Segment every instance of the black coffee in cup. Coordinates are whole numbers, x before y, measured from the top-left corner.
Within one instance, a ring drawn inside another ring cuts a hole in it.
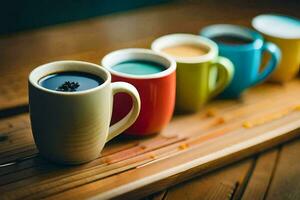
[[[98,76],[89,73],[73,71],[70,71],[66,72],[60,72],[52,74],[50,74],[40,79],[38,83],[43,87],[51,90],[67,92],[71,92],[82,91],[94,88],[100,85],[104,82],[104,80]]]
[[[253,41],[252,39],[248,38],[235,35],[219,35],[217,36],[212,37],[209,39],[211,39],[217,43],[218,43],[221,44],[219,43],[230,45],[240,45],[252,43]]]

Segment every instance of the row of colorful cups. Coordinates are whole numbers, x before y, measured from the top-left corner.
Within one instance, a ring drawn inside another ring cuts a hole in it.
[[[275,43],[265,42],[261,34],[253,30],[244,27],[233,25],[213,25],[202,29],[201,36],[188,34],[172,34],[163,36],[155,40],[151,46],[152,50],[140,49],[126,49],[114,51],[103,58],[101,64],[111,72],[113,81],[124,81],[133,84],[138,90],[140,94],[142,105],[140,115],[135,123],[127,130],[127,134],[140,135],[146,135],[156,133],[163,129],[167,125],[171,118],[173,113],[174,103],[177,112],[197,112],[207,101],[216,96],[223,98],[234,98],[239,97],[244,90],[266,80],[275,69],[280,62],[281,52]],[[127,62],[130,60],[143,60],[158,63],[167,68],[164,71],[150,75],[132,75],[121,73],[111,68],[118,63]],[[118,121],[128,113],[131,107],[131,102],[129,97],[123,94],[116,95],[112,121]],[[180,56],[168,53],[164,49],[183,46],[181,45],[192,45],[200,47],[206,51],[202,56]],[[275,74],[272,80],[281,81],[290,79],[296,75],[297,66],[299,70],[299,61],[295,53],[295,63],[290,65],[283,64],[279,69],[286,73]],[[229,35],[237,37],[249,39],[250,42],[246,44],[227,44],[223,43],[217,44],[209,38],[213,38],[220,35]],[[271,55],[263,70],[260,70],[263,54],[266,50]],[[174,59],[177,66],[176,70],[175,69]],[[284,54],[292,54],[289,51]],[[176,71],[176,82],[175,79],[175,71]]]
[[[240,96],[244,90],[265,80],[275,69],[280,62],[280,47],[283,55],[290,58],[279,67],[279,74],[275,74],[272,80],[283,81],[293,78],[299,69],[299,39],[280,39],[279,48],[273,43],[264,41],[263,37],[260,33],[244,27],[232,25],[214,25],[204,28],[199,34],[203,36],[188,34],[172,34],[163,36],[152,42],[151,49],[123,49],[111,52],[104,57],[101,62],[102,67],[91,63],[72,61],[63,61],[46,64],[34,70],[29,77],[29,93],[31,122],[35,141],[41,153],[46,157],[59,162],[76,163],[82,163],[96,158],[106,142],[122,132],[127,127],[126,134],[142,136],[158,133],[170,122],[175,108],[179,112],[196,112],[208,101],[214,97],[236,98]],[[101,76],[105,83],[93,89],[81,92],[67,93],[48,90],[38,84],[39,79],[58,70],[81,71]],[[250,40],[245,44],[215,43],[212,39],[223,35]],[[265,61],[266,65],[261,72],[259,67],[263,61],[262,56],[266,50],[272,56]],[[152,65],[162,67],[161,71],[153,71],[149,73],[143,69],[151,70]],[[124,71],[116,67],[122,64],[130,67]],[[114,95],[113,106],[111,104],[112,93]],[[110,117],[113,125],[109,127]],[[283,48],[288,44],[290,48]],[[92,141],[88,145],[87,141]]]

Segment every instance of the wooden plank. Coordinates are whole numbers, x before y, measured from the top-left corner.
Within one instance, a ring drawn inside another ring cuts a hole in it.
[[[131,165],[139,165],[143,164],[149,160],[149,157],[138,156],[139,149],[133,147],[128,149],[111,154],[102,156],[100,159],[98,159],[89,165],[85,165],[85,167],[79,167],[81,170],[79,174],[75,167],[75,169],[63,169],[57,172],[58,168],[46,162],[40,162],[38,166],[34,168],[30,168],[9,174],[1,177],[0,185],[3,185],[13,182],[20,180],[17,184],[14,184],[14,188],[17,185],[24,184],[22,185],[30,184],[34,187],[36,192],[40,190],[49,189],[59,185],[63,185],[63,187],[72,187],[72,185],[86,183],[88,180],[88,176],[90,181],[98,177],[107,176],[104,172],[112,171],[108,173],[117,173],[118,170],[124,170],[132,168]],[[153,142],[150,148],[143,148],[142,150],[146,152],[156,148],[161,147],[165,145],[171,143],[157,143],[156,146]],[[128,150],[135,152],[135,155],[130,157],[124,158],[124,154],[130,153]],[[39,178],[38,184],[36,184],[38,178],[30,178],[31,176],[41,174]],[[53,172],[48,175],[42,175],[46,172]],[[5,186],[6,191],[9,187],[9,184]],[[26,182],[21,180],[27,177]],[[129,160],[133,160],[129,163],[128,162]],[[40,185],[45,185],[39,188]],[[0,190],[4,188],[0,187]],[[101,173],[102,171],[103,175]]]
[[[249,171],[254,163],[254,159],[250,159],[227,167],[222,169],[194,179],[175,186],[174,188],[169,188],[165,198],[165,200],[197,200],[211,200],[228,199],[232,199],[237,189],[245,180]]]
[[[237,192],[244,183],[246,188],[243,192],[242,200],[263,199],[266,193],[271,180],[271,176],[274,171],[279,152],[278,148],[259,154],[256,159],[254,158],[235,164],[226,167],[203,176],[198,177],[183,183],[167,189],[167,190],[157,195],[158,199],[165,200],[172,199],[177,200],[204,200],[235,199]],[[251,177],[249,181],[247,179],[248,174]],[[152,199],[151,195],[148,199]]]
[[[279,157],[278,164],[268,192],[266,198],[268,200],[280,200],[289,199],[293,200],[300,199],[300,170],[299,153],[300,155],[300,140],[296,140],[292,142],[283,146]]]
[[[179,125],[184,126],[188,125],[189,129],[185,129],[185,135],[189,132],[194,133],[195,131],[206,130],[207,128],[208,121],[214,120],[215,119],[207,118],[208,119],[202,118],[203,122],[194,123],[194,121],[198,119],[200,117],[197,115],[193,116],[187,116],[181,117],[180,116],[178,120],[175,119],[166,130],[165,132],[177,133],[177,129],[181,129]],[[231,108],[230,110],[232,114],[230,115],[234,116],[238,115],[241,119],[242,116],[242,120],[243,122],[243,116],[245,116],[249,117],[250,115],[257,107],[250,109],[248,109],[254,106],[252,105],[249,106],[249,103],[256,103],[253,105],[258,105],[257,100],[261,98],[258,96],[255,98],[252,97],[249,101],[249,97],[243,104],[237,104],[240,106],[236,106],[237,111]],[[221,127],[233,126],[228,122],[232,121],[228,119],[233,118],[229,115],[225,113],[223,114],[225,115],[219,115],[215,113],[217,121],[218,121],[219,116],[220,117],[229,123],[227,126],[225,122],[225,124]],[[277,107],[267,101],[267,102],[262,104],[263,108],[267,105],[271,107]],[[215,127],[219,124],[212,123],[211,128]],[[216,106],[215,104],[215,109],[221,108],[221,106],[220,105]],[[26,173],[20,170],[20,174],[25,175]],[[190,128],[195,126],[196,130],[190,129]],[[282,94],[281,90],[277,91],[278,90],[275,90],[281,94]],[[27,163],[25,163],[25,168],[28,168]],[[20,122],[14,121],[10,123],[18,123]],[[222,112],[229,109],[225,108],[224,108]],[[20,166],[19,164],[19,169],[22,169],[22,165]],[[238,121],[236,120],[232,120],[236,123]],[[282,102],[278,101],[279,104],[282,104]],[[290,88],[288,89],[294,89],[294,87]],[[23,176],[16,176],[20,178]],[[240,126],[240,123],[236,125]],[[202,127],[206,127],[204,130]],[[34,173],[36,173],[36,170],[34,170]],[[15,156],[15,152],[13,152],[14,154]],[[285,107],[286,105],[283,104]],[[28,134],[30,135],[29,131]],[[208,110],[210,109],[209,107]],[[204,113],[206,112],[205,110]],[[240,114],[242,113],[243,115]]]
[[[164,191],[161,191],[149,196],[149,197],[142,199],[145,200],[164,200],[165,196],[166,196],[168,191],[166,190],[162,190]]]
[[[231,127],[233,126],[229,122],[234,122],[240,127],[240,123],[250,116],[258,116],[255,114],[253,115],[253,111],[260,108],[268,108],[275,109],[286,106],[290,105],[295,100],[291,99],[286,99],[287,104],[282,104],[280,98],[275,97],[282,95],[289,96],[286,91],[295,91],[300,88],[298,87],[299,83],[297,82],[292,82],[284,87],[279,86],[275,85],[263,85],[259,87],[255,88],[255,92],[250,95],[245,95],[245,98],[241,104],[241,102],[237,103],[235,101],[217,102],[210,105],[199,114],[183,116],[178,116],[174,118],[172,122],[163,133],[163,135],[168,135],[170,132],[174,135],[180,134],[184,136],[188,135],[189,132],[193,133],[196,131],[204,131],[210,128],[218,127],[223,128],[228,126]],[[26,123],[28,124],[28,118],[20,120],[17,118],[7,120],[3,120],[1,124],[4,128],[3,130],[3,134],[10,132],[13,136],[15,129],[4,129],[7,127],[12,125],[10,124],[17,124],[13,126],[15,126],[19,123],[23,124]],[[17,151],[23,151],[22,147],[20,150],[16,149],[7,153],[1,152],[1,156],[2,160],[4,154],[6,157],[11,156],[17,158]],[[32,139],[29,129],[23,132],[26,134],[20,138],[24,139],[31,137]],[[12,149],[12,144],[17,144],[14,142],[12,142],[13,138],[10,138],[9,142],[6,146]],[[274,100],[266,98],[265,94],[271,95],[276,99]],[[213,116],[209,117],[205,116],[208,112],[212,113],[213,110]],[[261,93],[260,90],[264,90],[268,87],[268,92]],[[297,102],[298,96],[293,94],[292,96]],[[182,126],[186,126],[185,130],[184,132],[180,131]],[[5,148],[5,142],[2,142],[2,148]],[[201,120],[200,122],[194,123],[195,120]],[[21,127],[15,127],[19,129],[23,127]],[[234,119],[238,117],[238,120]],[[26,125],[28,128],[30,127]],[[236,122],[241,121],[238,123]]]
[[[263,153],[259,155],[256,161],[255,167],[253,171],[252,175],[243,194],[242,199],[243,200],[251,200],[253,199],[258,200],[262,200],[264,199],[268,189],[277,163],[280,150],[281,149],[277,148]]]
[[[33,143],[29,127],[27,115],[0,120],[0,129],[2,126],[2,132],[8,134],[8,139],[12,142],[2,141],[0,152],[0,163],[6,165],[2,161],[11,158],[10,162],[15,163],[0,169],[0,191],[8,198],[41,198],[48,197],[59,198],[60,194],[74,198],[72,191],[75,190],[79,197],[85,198],[93,196],[113,188],[123,187],[122,185],[129,185],[136,181],[140,182],[144,178],[154,176],[158,177],[150,188],[151,182],[146,184],[140,193],[135,191],[134,197],[149,194],[181,181],[188,179],[198,173],[202,174],[208,171],[234,161],[269,146],[275,145],[297,135],[299,132],[289,132],[300,127],[300,114],[298,110],[300,93],[300,81],[294,81],[284,86],[266,84],[249,91],[241,102],[231,101],[217,101],[209,105],[201,112],[191,115],[179,115],[174,118],[168,128],[160,134],[153,137],[138,140],[122,138],[114,141],[104,149],[103,155],[94,161],[85,165],[70,168],[57,166],[47,162],[38,157],[33,157],[19,162],[27,151],[34,153],[25,145],[29,142]],[[268,94],[274,97],[282,95],[287,97],[283,100],[279,98],[269,99]],[[263,124],[256,123],[256,119],[267,118]],[[179,171],[167,170],[180,166],[185,170]],[[252,123],[253,127],[244,127],[245,122]],[[131,192],[137,190],[137,185],[127,191]],[[188,164],[198,159],[198,164]],[[242,191],[239,186],[237,192]],[[158,176],[160,172],[166,173]],[[116,177],[121,177],[117,182]],[[261,112],[255,111],[261,108]]]
[[[219,141],[214,140],[213,143],[208,142],[199,149],[190,149],[190,151],[185,152],[184,156],[180,155],[165,159],[155,163],[129,171],[84,185],[53,196],[51,199],[71,199],[75,197],[74,194],[79,198],[94,197],[98,199],[110,198],[122,194],[127,193],[127,198],[135,198],[141,195],[146,195],[192,177],[196,173],[200,172],[204,173],[217,167],[234,161],[239,158],[247,156],[264,148],[278,144],[278,142],[289,139],[297,134],[299,130],[285,134],[284,136],[269,140],[275,132],[264,134],[260,137],[258,132],[254,131],[252,133],[248,132],[239,134],[247,137],[252,134],[253,139],[248,142],[231,146],[231,145],[235,143],[233,135],[228,134]],[[227,135],[232,143],[229,148],[224,150],[224,141],[228,142]],[[236,148],[243,148],[244,150],[239,149],[238,153],[232,153],[225,155]],[[222,149],[221,151],[216,151],[215,154],[208,154],[208,152],[213,152],[214,147]],[[257,142],[261,139],[260,138],[266,141],[259,144]],[[218,157],[218,159],[209,160],[214,156]],[[287,119],[284,123],[285,124],[292,119]],[[283,124],[277,122],[278,126],[283,126]],[[147,188],[141,187],[147,184]],[[111,189],[113,184],[115,189]],[[253,147],[252,142],[256,143]],[[262,130],[265,133],[267,129]],[[162,167],[165,169],[162,172]],[[272,124],[273,127],[276,124]]]

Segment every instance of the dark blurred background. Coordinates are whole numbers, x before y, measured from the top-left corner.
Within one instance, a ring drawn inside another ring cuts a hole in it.
[[[206,3],[218,7],[229,4],[234,5],[243,9],[247,9],[247,6],[260,7],[259,4],[264,5],[268,4],[271,12],[272,7],[281,5],[284,7],[300,7],[300,0],[225,0],[150,0],[18,0],[1,0],[0,3],[0,35],[6,34],[19,31],[67,22],[80,20],[112,13],[125,11],[152,5],[167,3],[173,1],[178,1],[184,4],[193,2]],[[267,8],[265,12],[269,11]]]
[[[173,0],[61,0],[57,1],[53,0],[2,0],[0,8],[0,34],[4,34],[13,32],[23,30],[59,23],[89,18],[106,14],[123,11],[146,6],[168,2]]]

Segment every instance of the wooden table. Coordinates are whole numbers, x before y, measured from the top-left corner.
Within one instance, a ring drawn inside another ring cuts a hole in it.
[[[27,112],[27,75],[36,66],[49,61],[65,59],[72,59],[83,60],[98,63],[105,54],[116,49],[130,47],[149,47],[152,40],[161,35],[176,32],[188,32],[197,34],[202,27],[215,23],[231,23],[249,26],[252,18],[260,13],[271,12],[276,12],[300,17],[300,4],[296,1],[290,1],[282,3],[278,1],[269,2],[265,1],[241,2],[232,0],[228,4],[205,0],[200,2],[179,2],[146,8],[128,12],[101,17],[83,21],[53,26],[11,35],[0,36],[0,71],[1,75],[0,84],[0,117],[4,119],[12,115]],[[298,156],[300,152],[300,140],[294,140],[290,142],[265,152],[248,158],[237,163],[180,184],[145,198],[147,199],[271,199],[300,199],[300,164]]]

